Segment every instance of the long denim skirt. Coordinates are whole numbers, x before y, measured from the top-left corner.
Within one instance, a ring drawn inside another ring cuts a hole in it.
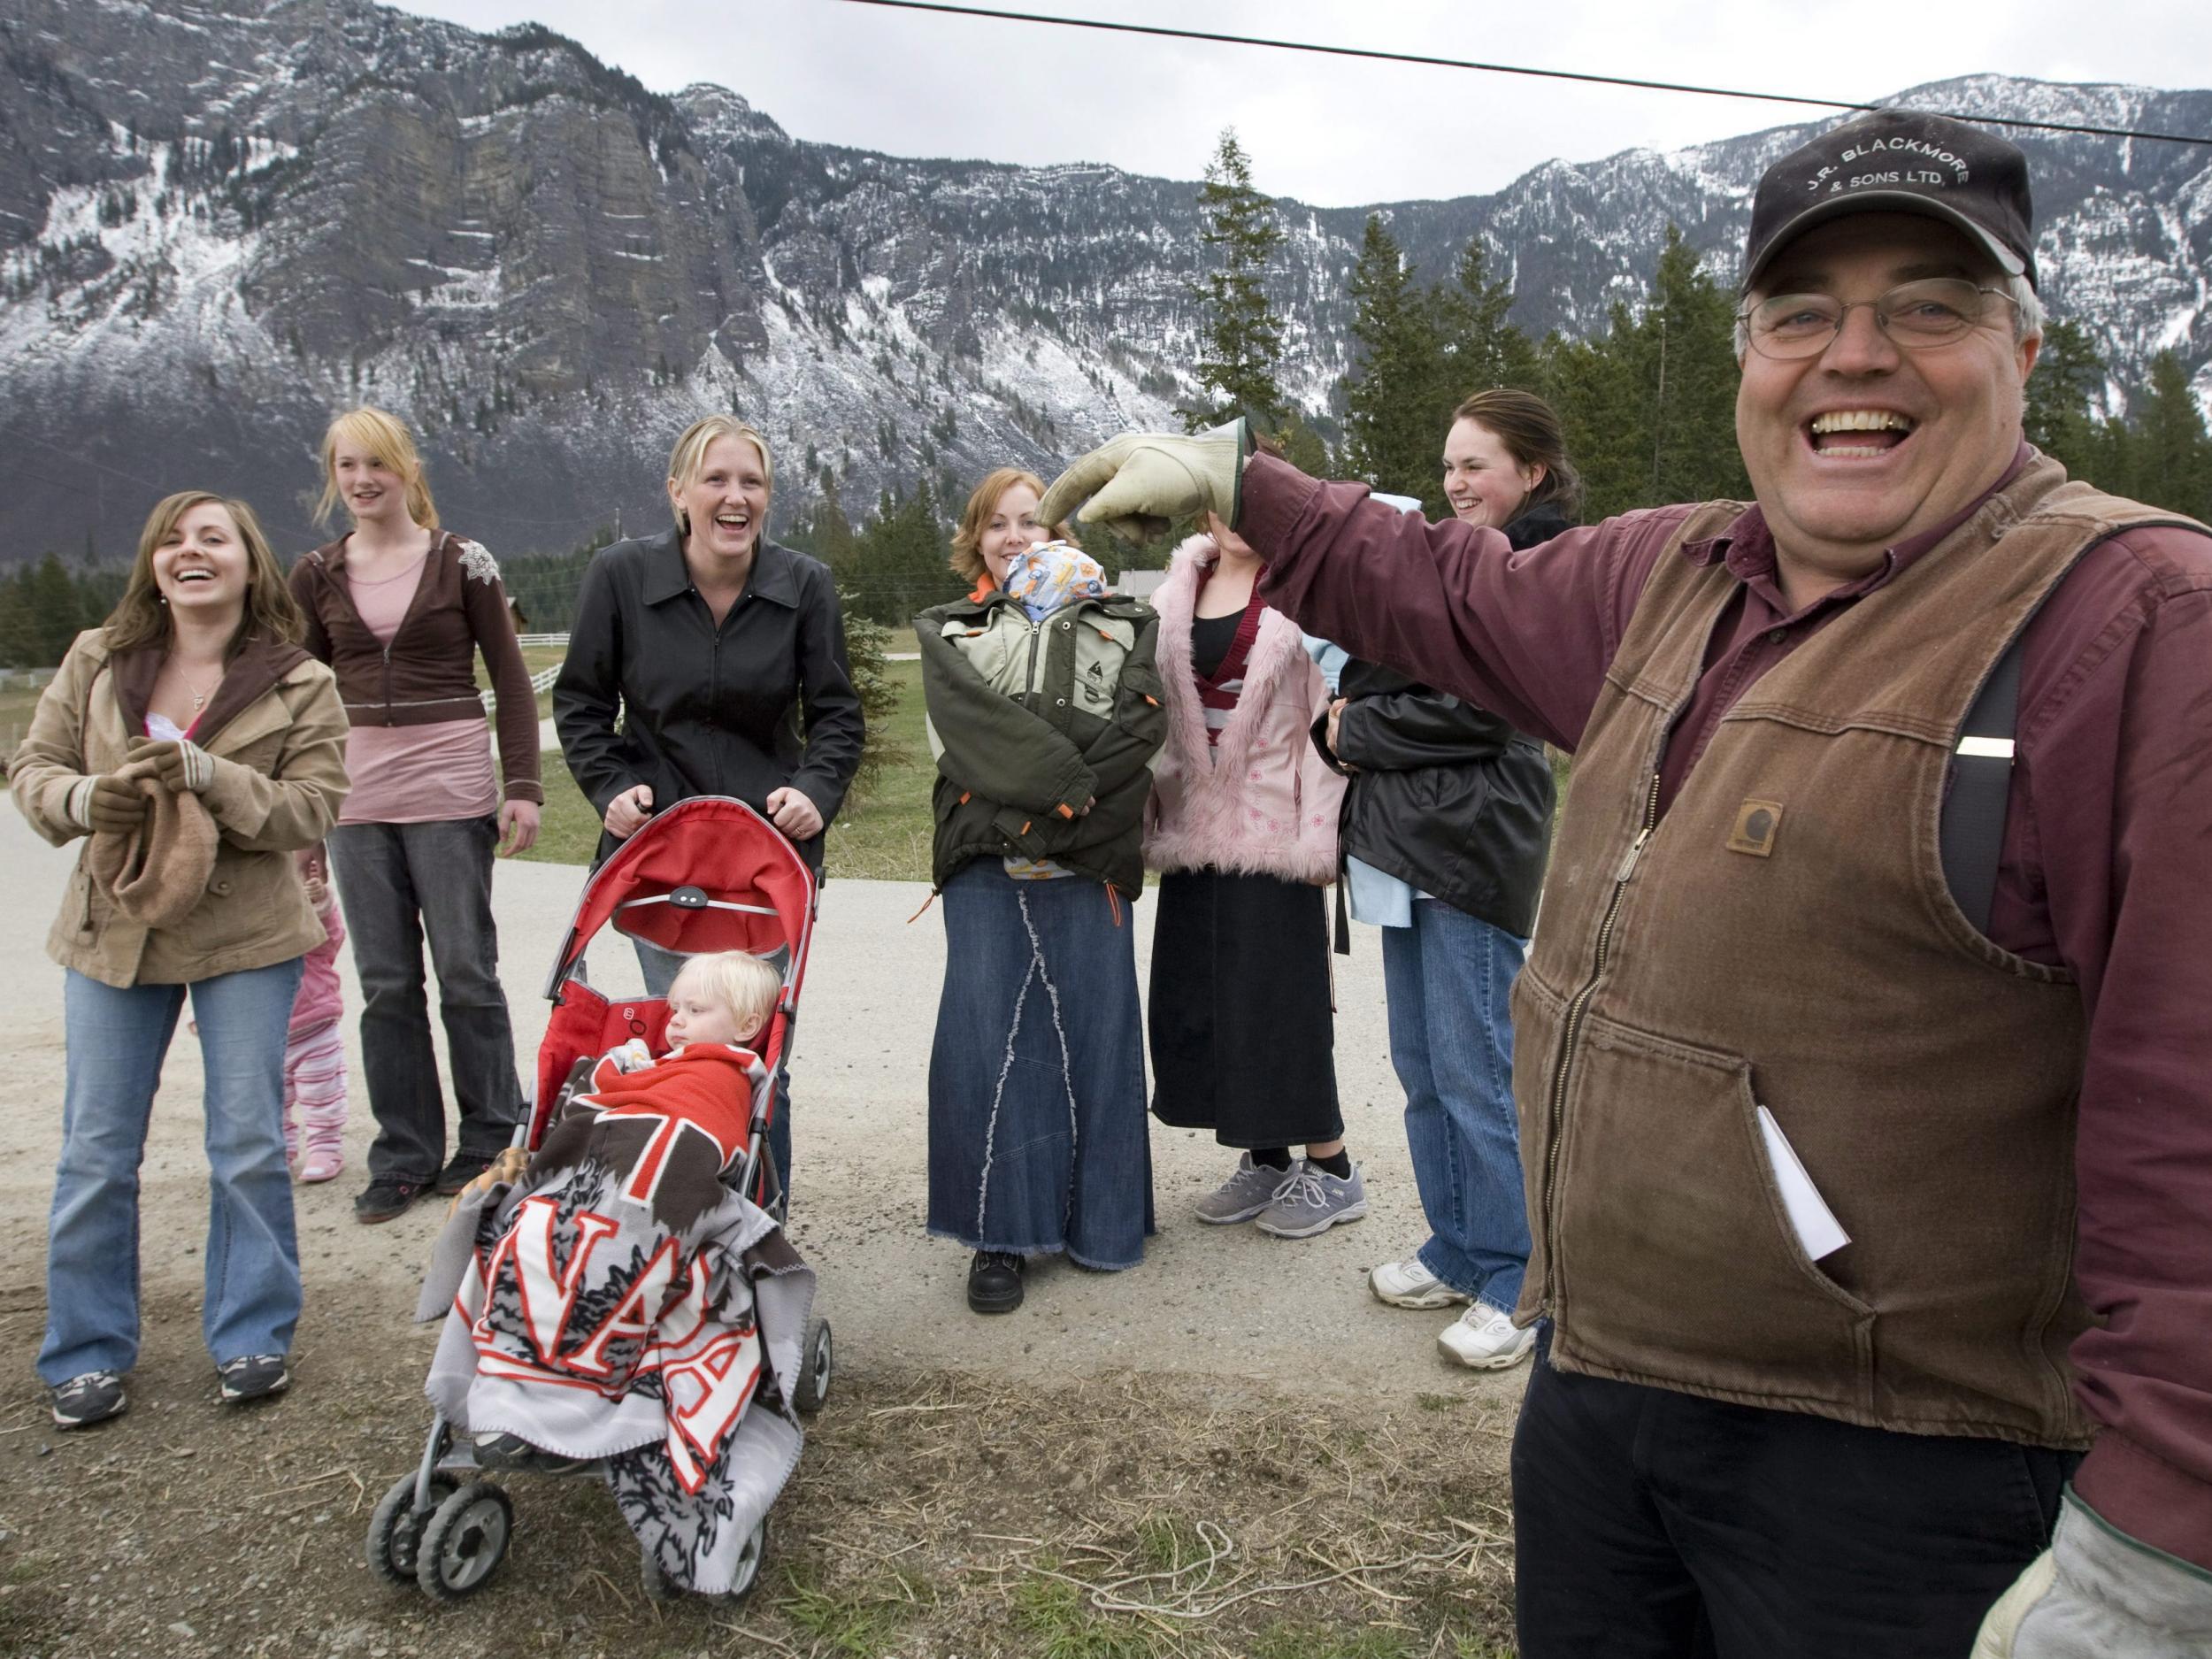
[[[1033,1256],[1064,1251],[1084,1267],[1115,1271],[1139,1263],[1153,1218],[1141,1026],[1129,907],[1099,883],[1082,878],[1016,881],[995,860],[976,859],[954,876],[941,890],[948,955],[929,1077],[929,1232],[967,1247]]]

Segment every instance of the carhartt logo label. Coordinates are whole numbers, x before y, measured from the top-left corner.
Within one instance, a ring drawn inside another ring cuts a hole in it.
[[[1733,828],[1726,844],[1730,850],[1765,858],[1771,854],[1784,809],[1780,803],[1754,798],[1745,800],[1735,819]]]

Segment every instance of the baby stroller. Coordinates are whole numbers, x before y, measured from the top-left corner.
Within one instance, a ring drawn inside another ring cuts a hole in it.
[[[517,1131],[516,1144],[534,1153],[572,1094],[588,1079],[594,1057],[635,1037],[663,1055],[668,1006],[658,997],[607,998],[585,981],[583,956],[602,926],[684,954],[743,949],[780,967],[783,987],[767,1031],[753,1044],[764,1065],[753,1075],[750,1125],[744,1153],[722,1179],[781,1226],[788,1204],[764,1143],[787,1062],[818,900],[813,873],[787,841],[752,808],[731,797],[691,797],[654,817],[588,879],[544,992],[555,1006],[539,1054],[533,1108]],[[375,1509],[365,1543],[368,1565],[388,1584],[418,1586],[434,1601],[455,1601],[483,1587],[503,1557],[513,1530],[513,1501],[478,1461],[475,1445],[439,1412],[416,1470],[393,1485]],[[760,1381],[743,1413],[783,1407],[810,1416],[825,1401],[832,1381],[833,1340],[829,1323],[812,1315],[809,1291],[801,1324],[772,1335],[762,1314]],[[738,1544],[727,1596],[740,1599],[756,1585],[767,1542],[764,1513]],[[646,1592],[658,1600],[674,1589],[648,1544],[640,1568]],[[596,1473],[604,1464],[563,1461],[557,1473]]]

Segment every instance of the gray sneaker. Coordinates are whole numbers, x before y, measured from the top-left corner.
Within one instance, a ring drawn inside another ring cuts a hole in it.
[[[1340,1179],[1316,1166],[1310,1160],[1301,1159],[1256,1223],[1258,1229],[1276,1237],[1298,1239],[1316,1236],[1338,1223],[1365,1217],[1368,1209],[1360,1167],[1355,1164],[1350,1177]]]
[[[1241,1154],[1235,1171],[1223,1185],[1199,1201],[1194,1211],[1200,1221],[1213,1225],[1228,1225],[1248,1221],[1268,1209],[1279,1188],[1294,1178],[1296,1164],[1285,1171],[1256,1164],[1248,1151]]]

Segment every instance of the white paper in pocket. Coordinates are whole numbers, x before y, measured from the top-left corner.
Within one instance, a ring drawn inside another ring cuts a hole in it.
[[[1850,1239],[1818,1192],[1769,1109],[1762,1103],[1755,1109],[1768,1157],[1793,1231],[1809,1257],[1817,1261],[1850,1243]]]

